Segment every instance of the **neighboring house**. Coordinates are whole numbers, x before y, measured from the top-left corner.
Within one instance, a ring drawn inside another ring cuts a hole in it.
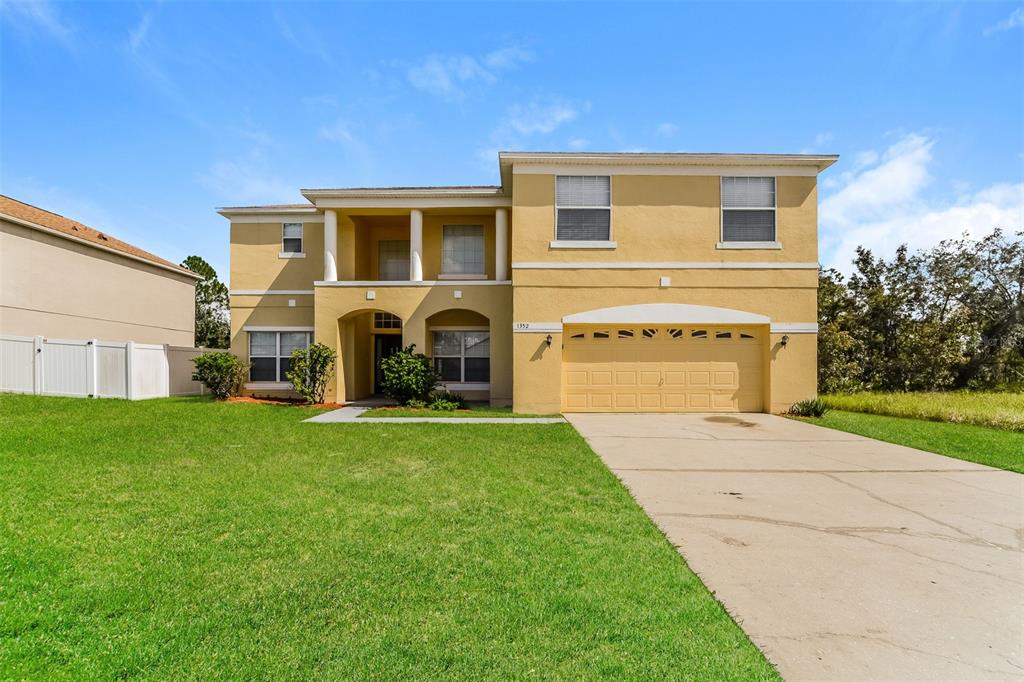
[[[5,196],[0,196],[0,335],[129,341],[193,347],[195,319],[195,284],[199,277],[190,271],[76,221]]]
[[[231,221],[231,294],[232,350],[252,362],[250,393],[285,391],[289,352],[316,340],[338,350],[338,370],[327,399],[347,402],[377,392],[376,362],[399,346],[412,344],[432,358],[448,389],[523,412],[594,411],[779,411],[816,394],[817,174],[836,161],[836,155],[499,153],[501,186],[302,189],[307,204],[228,208],[218,211]]]

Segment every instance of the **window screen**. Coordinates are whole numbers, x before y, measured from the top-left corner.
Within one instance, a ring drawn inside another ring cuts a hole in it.
[[[776,240],[775,189],[775,177],[722,177],[722,240],[728,242],[770,242]]]
[[[443,225],[443,236],[442,274],[470,274],[479,275],[485,273],[484,256],[484,234],[483,227],[478,225]]]
[[[485,383],[489,381],[489,331],[465,331],[439,330],[433,332],[433,362],[443,382],[481,382]]]
[[[611,209],[610,176],[557,176],[556,181],[556,239],[567,241],[606,241],[610,239],[610,215]]]
[[[303,253],[303,223],[284,223],[282,229],[282,251],[285,253]]]
[[[288,381],[287,374],[290,368],[290,357],[294,350],[309,347],[312,332],[291,332],[262,331],[249,333],[250,382],[281,382]]]
[[[379,240],[378,245],[378,279],[385,281],[408,281],[410,276],[410,240]]]

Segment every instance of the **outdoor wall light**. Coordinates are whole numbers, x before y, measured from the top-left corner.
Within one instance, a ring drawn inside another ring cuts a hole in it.
[[[549,333],[546,337],[545,341],[547,346],[550,347],[552,343],[553,340],[551,335]]]
[[[787,346],[789,340],[789,336],[787,335],[783,335],[780,341],[781,345],[783,348]]]

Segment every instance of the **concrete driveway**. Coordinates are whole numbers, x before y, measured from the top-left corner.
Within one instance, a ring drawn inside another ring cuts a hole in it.
[[[629,415],[579,414],[566,416],[677,547],[690,565],[788,680],[941,679],[1024,679],[1024,476],[769,415]]]

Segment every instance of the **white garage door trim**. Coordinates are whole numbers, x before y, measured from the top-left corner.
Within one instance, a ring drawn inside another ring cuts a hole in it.
[[[656,303],[612,307],[592,310],[562,317],[563,324],[710,324],[753,325],[770,324],[770,319],[766,316],[737,310],[708,306],[685,304]]]

